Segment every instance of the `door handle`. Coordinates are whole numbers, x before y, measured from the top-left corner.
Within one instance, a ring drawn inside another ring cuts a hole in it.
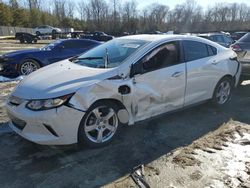
[[[219,62],[215,60],[213,60],[212,63],[213,65],[217,65]]]
[[[182,72],[176,72],[172,74],[172,77],[178,77],[182,75],[184,73]]]

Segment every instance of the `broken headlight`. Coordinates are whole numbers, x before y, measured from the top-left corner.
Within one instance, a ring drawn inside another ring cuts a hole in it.
[[[32,100],[27,103],[26,107],[31,110],[35,111],[48,110],[50,109],[59,107],[66,103],[71,97],[74,94],[71,94],[63,96],[56,98],[48,99],[36,100]]]

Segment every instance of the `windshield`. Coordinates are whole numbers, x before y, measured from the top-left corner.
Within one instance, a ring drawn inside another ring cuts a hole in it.
[[[136,51],[146,44],[146,41],[141,40],[123,39],[114,39],[97,47],[85,53],[77,58],[74,62],[77,64],[90,67],[97,68],[111,68],[119,66],[123,61]]]
[[[60,40],[56,40],[58,41],[55,41],[41,48],[41,50],[51,50],[55,48],[55,46],[56,46],[62,42]]]

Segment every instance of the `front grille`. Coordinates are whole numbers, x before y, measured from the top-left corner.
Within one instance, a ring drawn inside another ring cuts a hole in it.
[[[8,114],[9,117],[13,125],[20,130],[23,130],[25,127],[26,126],[26,122],[10,114]]]

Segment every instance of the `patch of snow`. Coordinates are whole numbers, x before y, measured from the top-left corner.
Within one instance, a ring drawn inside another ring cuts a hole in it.
[[[241,85],[249,85],[250,84],[250,80],[247,80],[243,81]]]
[[[23,79],[24,77],[25,76],[21,76],[14,78],[9,78],[2,76],[0,76],[0,82],[6,82],[15,81],[19,81]]]

